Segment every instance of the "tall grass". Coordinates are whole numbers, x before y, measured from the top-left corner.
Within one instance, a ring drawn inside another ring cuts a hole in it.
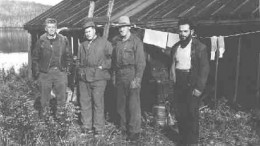
[[[39,91],[37,82],[32,81],[27,78],[27,67],[23,67],[19,72],[19,74],[15,73],[13,69],[6,72],[1,71],[0,78],[0,134],[1,146],[7,146],[11,145],[14,146],[18,145],[33,146],[77,146],[81,145],[88,146],[111,146],[133,145],[132,142],[126,141],[125,136],[122,135],[115,125],[109,122],[106,122],[104,133],[104,136],[96,138],[92,135],[86,134],[81,134],[80,126],[77,122],[76,108],[73,104],[69,103],[66,106],[58,107],[56,119],[54,118],[48,109],[40,119],[36,110],[38,104],[33,102],[39,97]],[[160,129],[154,128],[149,121],[152,120],[143,120],[141,139],[134,144],[135,145],[149,146],[153,145],[174,146],[174,143],[165,137],[160,131]]]
[[[27,76],[27,67],[25,66],[20,70],[19,74],[15,73],[13,69],[6,72],[0,70],[0,146],[22,146],[78,146],[124,146],[130,145],[151,146],[173,146],[176,144],[170,139],[177,135],[168,133],[168,138],[166,133],[170,128],[165,126],[166,130],[153,125],[154,118],[152,114],[145,114],[142,123],[141,139],[135,143],[127,141],[113,123],[107,122],[105,127],[104,136],[102,137],[96,138],[92,135],[86,134],[81,134],[80,126],[77,122],[77,109],[73,104],[69,103],[62,107],[58,107],[56,119],[48,110],[43,114],[42,118],[39,118],[37,110],[37,104],[34,103],[35,99],[39,96],[39,91],[37,83],[28,79]],[[251,146],[256,146],[260,144],[259,137],[256,133],[256,129],[260,129],[259,122],[260,112],[258,112],[257,127],[256,125],[251,112],[237,111],[228,106],[226,100],[220,100],[219,99],[217,109],[203,108],[200,113],[200,144],[208,146],[228,145]]]

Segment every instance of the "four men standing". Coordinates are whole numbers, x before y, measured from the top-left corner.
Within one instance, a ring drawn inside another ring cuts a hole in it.
[[[113,44],[114,50],[109,42],[96,34],[96,28],[94,22],[90,21],[85,23],[83,26],[85,36],[85,40],[80,44],[77,57],[79,62],[78,75],[80,96],[79,101],[81,108],[81,118],[83,125],[83,133],[89,133],[102,134],[104,127],[104,93],[107,82],[111,78],[109,70],[112,67],[114,75],[113,79],[116,87],[117,101],[116,105],[120,123],[120,130],[127,135],[129,140],[136,140],[139,136],[141,128],[141,120],[140,91],[142,78],[146,63],[142,41],[135,35],[130,32],[131,24],[128,16],[121,16],[118,22],[119,35],[113,39]],[[170,78],[175,82],[174,94],[176,109],[176,116],[182,144],[198,144],[199,128],[198,117],[199,119],[199,98],[204,89],[209,71],[209,64],[207,54],[206,46],[192,37],[194,31],[192,23],[186,20],[181,20],[178,25],[180,40],[171,50],[172,64],[170,71]],[[51,90],[53,89],[59,105],[65,104],[65,92],[67,85],[67,80],[66,69],[72,60],[71,57],[70,47],[67,38],[57,33],[57,20],[49,18],[45,22],[45,27],[46,33],[40,37],[33,52],[32,60],[34,77],[39,80],[41,92],[41,105],[44,109],[48,104],[51,97]]]

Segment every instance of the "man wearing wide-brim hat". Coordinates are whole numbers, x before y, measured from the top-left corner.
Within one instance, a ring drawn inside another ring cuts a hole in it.
[[[140,135],[141,129],[141,116],[140,97],[141,79],[142,81],[143,72],[146,65],[145,57],[144,53],[143,44],[141,40],[134,34],[130,32],[131,26],[130,20],[128,16],[120,17],[116,26],[118,27],[120,35],[113,39],[114,49],[113,57],[114,61],[115,84],[117,89],[117,113],[119,114],[120,122],[119,126],[123,134],[126,133],[128,139],[134,141],[138,139]]]
[[[128,16],[121,16],[118,21],[118,22],[114,24],[114,26],[119,28],[120,27],[128,26],[131,27],[132,25]]]
[[[83,24],[82,29],[84,32],[85,40],[80,44],[78,52],[79,66],[78,74],[79,82],[79,88],[80,96],[79,100],[81,108],[81,119],[83,124],[82,129],[83,133],[91,134],[95,134],[95,136],[101,136],[103,133],[105,120],[104,117],[104,93],[106,86],[108,80],[110,80],[110,75],[109,70],[111,66],[111,58],[113,49],[111,43],[105,39],[97,35],[96,32],[95,23],[92,21],[87,21]]]

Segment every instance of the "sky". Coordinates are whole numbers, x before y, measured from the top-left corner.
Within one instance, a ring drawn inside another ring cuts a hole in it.
[[[14,0],[17,1],[31,1],[37,3],[39,3],[47,5],[52,5],[52,6],[57,4],[63,0]],[[1,1],[2,0],[0,0],[0,1]]]

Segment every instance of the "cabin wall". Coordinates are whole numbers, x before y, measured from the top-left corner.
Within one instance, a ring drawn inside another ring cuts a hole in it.
[[[170,98],[173,96],[172,84],[165,82],[164,87],[157,81],[167,80],[169,75],[168,73],[168,69],[170,58],[161,53],[160,48],[145,44],[144,47],[146,54],[147,65],[144,73],[141,94],[141,101],[143,110],[151,112],[152,106],[159,103],[161,99]],[[257,74],[260,44],[259,37],[260,39],[260,33],[259,33],[242,36],[241,47],[241,51],[240,74],[239,78],[237,103],[241,105],[245,108],[250,108],[258,106],[256,93],[259,89],[256,88],[257,84]],[[217,97],[225,97],[232,101],[234,97],[236,67],[238,44],[238,37],[229,37],[225,39],[226,50],[223,58],[219,60],[218,85]],[[196,30],[197,35],[203,43],[207,44],[209,55],[211,46],[209,38],[200,38],[202,37],[234,34],[242,32],[254,31],[260,29],[258,26],[242,26],[238,27],[230,26],[199,26]],[[72,44],[73,39],[73,56],[77,55],[79,43],[84,40],[84,33],[80,30],[75,30],[73,31],[62,32],[62,34],[67,36]],[[215,61],[210,61],[210,66],[211,68],[206,90],[207,94],[204,98],[208,99],[212,99],[214,94]],[[107,97],[105,99],[107,103],[106,106],[106,110],[110,113],[114,113],[115,109],[108,105],[115,103],[115,90],[112,85],[108,85],[106,92]],[[43,31],[30,31],[31,37],[31,45],[30,50],[33,51],[38,37],[44,33]],[[108,39],[111,42],[114,36],[118,35],[118,30],[115,28],[111,28]],[[144,30],[138,29],[133,29],[133,33],[136,33],[142,40],[144,32]],[[98,28],[98,34],[101,35],[104,31],[100,28]],[[175,29],[166,29],[162,31],[172,31]],[[160,90],[165,91],[162,94]]]
[[[239,75],[237,99],[236,103],[242,106],[242,108],[248,109],[253,108],[258,106],[257,100],[256,93],[258,89],[257,88],[257,71],[259,64],[258,62],[259,58],[260,40],[259,42],[260,32],[255,34],[251,34],[239,36],[233,36],[225,38],[225,48],[226,50],[222,59],[219,60],[218,82],[217,93],[217,97],[226,97],[232,102],[234,98],[235,91],[236,75],[236,69],[238,50],[238,40],[241,36],[241,50]],[[244,26],[236,27],[207,27],[201,28],[197,30],[198,36],[214,36],[225,35],[238,34],[242,32],[251,32],[256,31],[259,27],[249,26]],[[208,85],[208,90],[211,91],[211,95],[207,98],[213,98],[212,94],[214,86],[215,68],[216,61],[210,61],[210,65],[211,67]],[[208,46],[208,51],[210,55],[210,48],[211,50],[210,38],[204,38],[199,39]]]

